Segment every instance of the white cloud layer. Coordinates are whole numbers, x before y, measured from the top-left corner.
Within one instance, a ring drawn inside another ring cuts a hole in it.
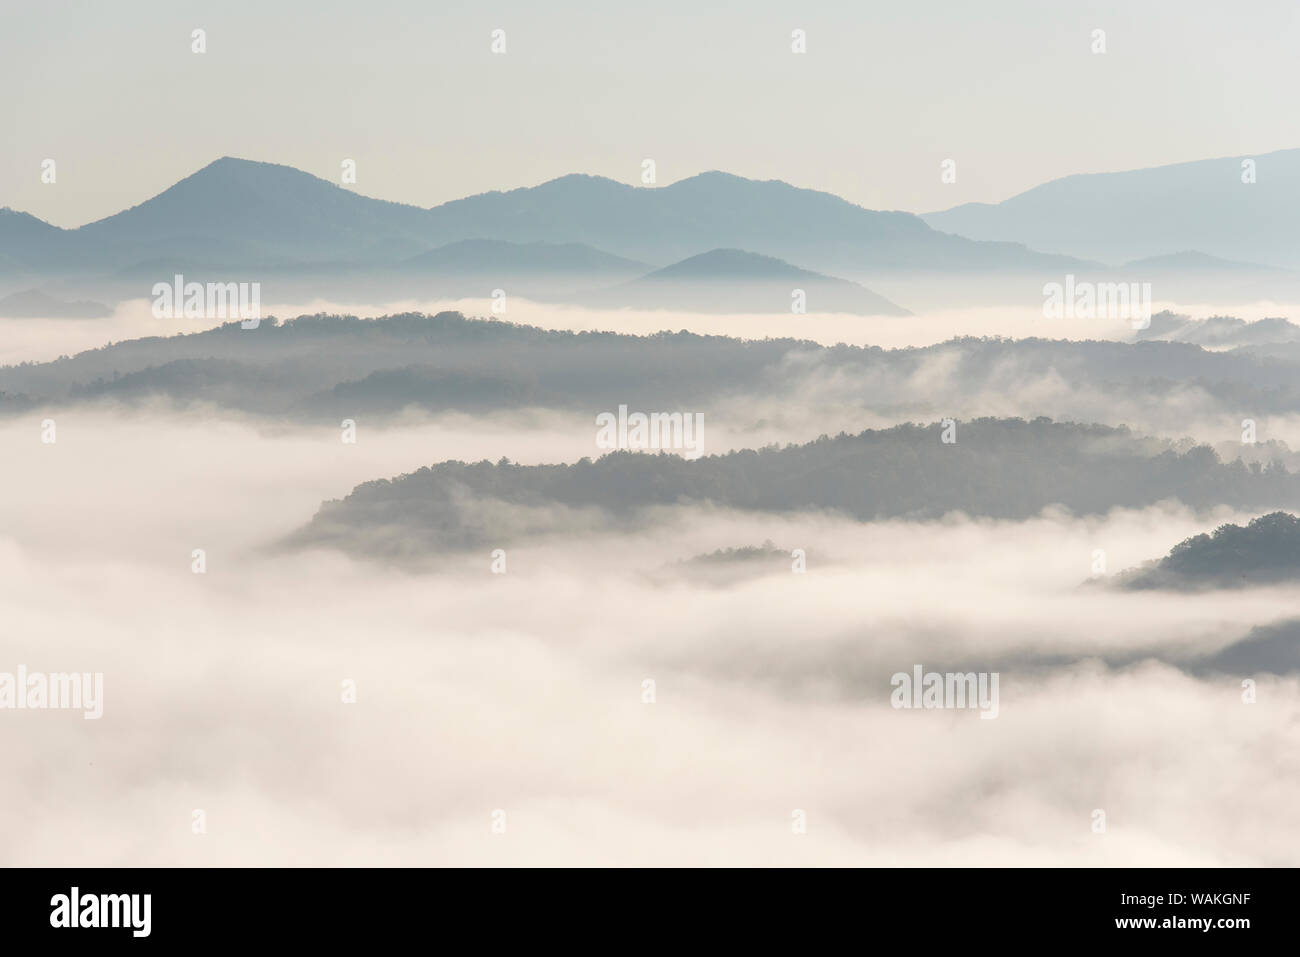
[[[643,533],[578,535],[508,552],[508,573],[491,575],[488,554],[449,555],[433,573],[404,573],[329,553],[271,554],[260,547],[357,483],[451,457],[565,458],[546,432],[475,429],[440,421],[339,443],[337,435],[260,429],[202,414],[123,416],[82,410],[61,419],[57,445],[44,446],[32,421],[0,424],[8,493],[0,503],[0,600],[6,609],[0,667],[104,672],[104,718],[54,711],[0,712],[0,745],[10,771],[0,804],[0,860],[10,864],[1065,864],[1098,865],[1290,864],[1300,852],[1300,826],[1288,825],[1299,780],[1300,704],[1296,679],[1259,675],[1258,704],[1242,704],[1237,678],[1194,678],[1164,662],[1215,649],[1294,611],[1294,596],[1275,589],[1195,596],[1132,595],[1084,587],[1094,548],[1105,548],[1112,571],[1158,555],[1185,536],[1244,514],[1194,515],[1175,505],[1084,520],[1050,512],[1029,522],[854,523],[828,516],[762,517],[699,509],[673,510]],[[918,663],[933,670],[1002,670],[1000,717],[983,722],[972,712],[892,710],[888,676]],[[809,552],[805,575],[781,566],[723,584],[673,564],[684,557],[765,540]],[[191,574],[190,551],[207,548],[208,574]],[[1099,658],[1130,654],[1150,660],[1110,669]],[[807,812],[807,835],[791,834],[793,810]],[[357,682],[357,703],[340,703],[342,680]],[[641,704],[643,679],[656,680],[657,703]],[[491,833],[492,810],[506,811],[506,834]],[[1106,810],[1107,833],[1091,832],[1093,809]],[[193,810],[207,813],[207,834],[191,833]]]

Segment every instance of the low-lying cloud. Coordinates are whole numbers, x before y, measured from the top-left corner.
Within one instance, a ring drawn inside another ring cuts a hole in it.
[[[1138,564],[1216,522],[1250,519],[1228,510],[1200,517],[1174,504],[1080,520],[1051,509],[1033,520],[854,523],[826,515],[762,517],[698,507],[669,509],[661,521],[633,535],[591,531],[507,552],[505,574],[493,574],[490,553],[451,556],[433,573],[404,573],[328,552],[270,553],[262,546],[356,483],[443,459],[583,455],[518,422],[448,428],[447,421],[362,435],[355,447],[312,431],[271,430],[235,419],[144,411],[132,417],[87,411],[64,422],[52,447],[27,420],[0,423],[9,493],[0,504],[0,594],[7,610],[1,666],[104,673],[104,717],[50,711],[0,712],[0,747],[9,759],[0,855],[9,864],[1075,864],[1090,865],[1286,864],[1300,851],[1300,826],[1291,827],[1300,721],[1296,677],[1257,675],[1257,703],[1245,705],[1237,678],[1193,675],[1175,664],[1183,656],[1210,653],[1295,609],[1286,589],[1189,596],[1135,595],[1084,586],[1099,548],[1113,570]],[[1000,715],[891,709],[889,676],[912,667],[1002,670]],[[803,574],[782,567],[725,583],[692,574],[678,559],[766,540],[810,556]],[[192,573],[192,549],[206,549],[206,575]],[[343,681],[355,681],[356,703],[342,703]],[[791,831],[796,810],[806,815],[806,834]],[[1106,832],[1093,832],[1095,810],[1105,811]]]

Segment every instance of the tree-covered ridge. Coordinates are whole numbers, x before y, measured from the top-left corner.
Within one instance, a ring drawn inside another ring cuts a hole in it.
[[[1245,526],[1222,524],[1211,534],[1197,534],[1177,544],[1166,557],[1152,564],[1125,574],[1121,579],[1123,586],[1133,589],[1188,589],[1208,587],[1236,587],[1271,584],[1300,579],[1300,518],[1287,512],[1278,511],[1254,519]]]
[[[826,401],[879,408],[884,394],[914,410],[897,418],[947,415],[933,404],[988,394],[1015,398],[1025,382],[1051,381],[1068,395],[1100,394],[1136,402],[1183,388],[1237,418],[1300,410],[1300,369],[1298,363],[1245,354],[1214,353],[1189,343],[1084,341],[963,337],[933,346],[887,350],[872,346],[825,346],[792,338],[751,340],[678,331],[641,336],[612,332],[569,332],[443,313],[437,315],[405,314],[370,320],[338,315],[303,316],[283,323],[265,319],[257,329],[241,329],[237,323],[190,335],[133,339],[51,362],[0,367],[0,409],[19,411],[35,406],[102,398],[128,402],[161,397],[180,403],[204,401],[250,413],[324,422],[342,416],[386,416],[412,406],[434,412],[544,407],[593,413],[626,402],[652,408],[681,408],[736,396],[787,396],[805,409],[831,385]],[[1057,417],[1094,418],[1065,407]]]
[[[1300,505],[1300,478],[1280,467],[1251,469],[1236,461],[1225,465],[1209,447],[1152,454],[1150,444],[1121,428],[1037,420],[986,418],[956,425],[956,443],[943,442],[943,426],[909,424],[852,435],[823,436],[807,444],[736,451],[689,460],[675,455],[616,452],[570,464],[527,466],[506,462],[444,462],[400,477],[363,483],[344,499],[325,503],[309,525],[290,539],[295,545],[326,545],[391,556],[430,554],[446,549],[495,545],[564,528],[622,528],[650,521],[652,509],[690,504],[762,512],[836,511],[859,521],[886,518],[936,519],[951,512],[1001,519],[1024,519],[1054,504],[1085,515],[1103,513],[1115,507],[1141,507],[1172,498],[1199,509],[1224,504],[1248,507]]]
[[[682,565],[722,565],[734,563],[769,562],[773,561],[790,562],[791,550],[779,548],[769,539],[757,546],[736,546],[719,548],[707,553],[703,553],[681,561]]]

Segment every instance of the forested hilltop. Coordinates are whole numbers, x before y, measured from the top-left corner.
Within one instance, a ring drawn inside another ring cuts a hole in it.
[[[1115,507],[1141,507],[1172,498],[1191,506],[1279,507],[1300,504],[1300,477],[1280,467],[1249,468],[1237,461],[1224,465],[1209,447],[1152,453],[1151,444],[1120,428],[1039,420],[985,419],[956,424],[955,443],[943,442],[943,425],[904,425],[852,435],[825,436],[806,444],[738,451],[688,460],[677,455],[618,452],[572,464],[525,466],[507,462],[444,462],[400,477],[363,483],[344,499],[325,503],[310,524],[289,538],[290,545],[337,547],[358,553],[395,558],[434,554],[443,550],[505,544],[513,540],[578,528],[627,528],[651,521],[653,508],[695,504],[768,513],[831,510],[861,521],[891,517],[932,520],[951,512],[1002,519],[1024,519],[1056,504],[1082,514],[1103,513]]]
[[[234,323],[190,335],[129,340],[54,361],[0,367],[0,413],[100,400],[128,403],[161,399],[181,405],[200,401],[243,412],[322,423],[360,414],[385,417],[410,407],[431,411],[484,411],[539,407],[593,412],[625,402],[658,410],[700,406],[731,397],[788,397],[804,409],[826,404],[898,409],[897,417],[938,418],[953,411],[979,414],[979,400],[990,395],[1019,414],[1097,421],[1097,409],[1127,406],[1137,413],[1168,403],[1174,420],[1188,400],[1215,410],[1227,424],[1245,417],[1300,411],[1300,362],[1240,352],[1215,352],[1184,342],[1059,341],[1047,339],[959,338],[928,347],[886,350],[875,346],[823,345],[794,338],[752,340],[680,331],[641,336],[612,332],[555,331],[447,312],[435,315],[403,314],[373,320],[334,315],[305,316],[282,322],[265,318],[255,330]],[[1053,409],[1032,408],[1044,385],[1052,387]],[[1028,386],[1039,386],[1037,396],[1019,399]],[[1142,425],[1122,418],[1109,424]]]

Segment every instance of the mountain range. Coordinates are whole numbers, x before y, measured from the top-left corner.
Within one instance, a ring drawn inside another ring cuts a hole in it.
[[[77,229],[60,229],[13,209],[0,212],[0,270],[53,276],[108,272],[155,260],[181,266],[273,270],[306,265],[392,266],[437,248],[469,240],[586,245],[615,256],[660,267],[719,248],[733,248],[784,259],[803,267],[860,274],[901,270],[1057,270],[1073,263],[1069,258],[1042,255],[1015,244],[977,242],[939,232],[911,213],[871,211],[832,195],[775,181],[757,181],[719,172],[704,173],[664,187],[636,187],[595,176],[569,175],[532,187],[468,197],[428,209],[370,198],[290,167],[227,157],[212,163],[141,204]]]
[[[146,296],[153,283],[179,273],[206,281],[256,280],[273,285],[266,297],[329,296],[344,301],[411,297],[485,297],[497,287],[552,301],[711,311],[785,311],[795,282],[819,284],[808,310],[903,315],[904,308],[847,280],[891,281],[891,297],[928,299],[936,277],[953,278],[969,300],[991,282],[1004,302],[1025,299],[1023,276],[1080,275],[1155,280],[1162,298],[1179,295],[1201,301],[1288,300],[1300,290],[1300,241],[1289,226],[1300,207],[1300,149],[1252,157],[1232,157],[1115,173],[1080,174],[1052,181],[996,204],[970,203],[926,215],[866,209],[829,193],[712,170],[662,187],[634,186],[597,176],[570,174],[535,186],[466,197],[429,208],[375,199],[288,166],[224,156],[136,206],[75,229],[61,229],[23,212],[0,208],[0,295],[37,287],[58,296],[112,301]]]
[[[978,240],[1024,243],[1038,250],[1116,264],[1192,251],[1242,266],[1249,264],[1286,268],[1300,267],[1300,237],[1293,226],[1300,211],[1300,149],[1288,149],[1260,155],[1209,159],[1121,172],[1079,174],[1052,180],[998,203],[968,203],[921,217],[932,227]]]

